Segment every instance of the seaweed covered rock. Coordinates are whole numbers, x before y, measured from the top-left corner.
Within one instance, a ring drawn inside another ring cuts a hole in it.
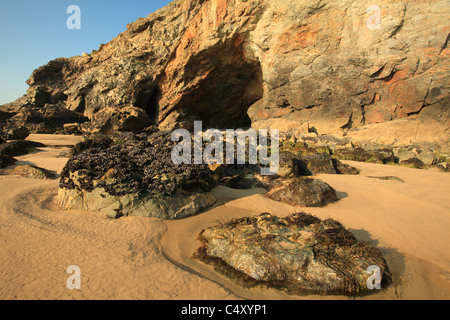
[[[279,169],[277,174],[282,177],[291,177],[298,176],[299,172],[298,171],[298,157],[294,154],[290,152],[285,151],[281,151],[279,154]]]
[[[323,220],[305,213],[294,213],[285,218],[275,217],[266,212],[258,216],[237,219],[202,230],[198,238],[203,243],[193,257],[215,266],[217,271],[221,272],[243,286],[254,286],[263,285],[279,289],[291,294],[341,294],[352,295],[370,293],[367,286],[369,275],[367,270],[371,265],[380,268],[381,285],[385,288],[391,281],[391,274],[381,251],[368,243],[357,241],[355,237],[338,222],[331,219]]]
[[[325,147],[321,149],[317,148],[304,153],[297,154],[287,151],[280,151],[280,158],[278,175],[282,177],[287,177],[287,178],[320,174],[359,174],[359,171],[355,168],[343,163],[336,159],[331,158],[329,151],[329,149]]]
[[[404,166],[413,167],[411,168],[421,169],[425,167],[425,166],[424,162],[419,159],[415,157],[409,159],[401,161],[400,164],[400,165]]]
[[[58,205],[64,209],[78,209],[90,211],[101,211],[114,218],[129,215],[155,217],[166,219],[176,219],[195,214],[209,206],[215,203],[215,197],[209,192],[215,183],[211,170],[205,165],[175,165],[171,158],[171,151],[174,144],[168,134],[155,134],[147,141],[144,137],[130,134],[124,134],[121,139],[117,139],[107,148],[90,148],[69,159],[61,174],[60,187],[58,194]]]
[[[328,153],[315,153],[317,154],[312,154],[304,156],[300,156],[298,160],[299,171],[299,175],[304,176],[319,174],[336,174],[337,172],[333,165],[331,157]]]
[[[391,162],[395,162],[394,152],[390,149],[366,150],[362,148],[356,148],[354,149],[342,149],[336,150],[333,154],[334,158],[341,160],[349,160],[363,162],[367,162],[381,164],[385,164]]]
[[[332,159],[333,164],[335,168],[337,174],[354,175],[358,175],[360,172],[357,168],[341,162],[341,161],[336,159]]]
[[[268,187],[267,186],[253,174],[240,174],[230,177],[226,177],[220,180],[223,183],[228,187],[235,189],[242,189],[263,188],[263,189]]]
[[[102,134],[92,134],[76,144],[74,146],[69,153],[69,157],[72,157],[77,155],[81,153],[86,150],[94,148],[106,149],[107,148],[113,143],[113,140],[109,137]]]
[[[27,178],[36,179],[51,179],[55,178],[54,174],[53,174],[47,170],[36,166],[28,165],[24,165],[22,166],[18,166],[12,170],[9,174],[10,175],[15,175]]]
[[[335,190],[329,185],[323,181],[318,179],[304,178],[293,178],[280,181],[275,180],[275,185],[269,185],[270,191],[264,195],[273,200],[283,202],[294,205],[306,207],[323,207],[338,200]]]

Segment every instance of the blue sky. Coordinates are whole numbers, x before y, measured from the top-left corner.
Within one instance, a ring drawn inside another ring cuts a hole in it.
[[[107,43],[116,36],[126,30],[126,25],[159,9],[171,2],[170,0],[68,0],[0,0],[0,104],[11,102],[25,94],[28,87],[25,82],[36,68],[46,64],[55,58],[76,56],[85,52],[89,53],[103,43]],[[67,20],[72,15],[67,13],[67,8],[71,5],[77,5],[81,10],[81,30],[69,30],[66,25]]]

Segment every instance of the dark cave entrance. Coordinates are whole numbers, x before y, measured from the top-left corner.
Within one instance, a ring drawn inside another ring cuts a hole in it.
[[[209,128],[226,129],[245,129],[251,127],[251,120],[247,113],[250,106],[263,97],[263,90],[262,69],[260,63],[257,59],[249,59],[243,52],[242,43],[236,46],[236,39],[230,39],[205,49],[190,57],[186,64],[178,66],[184,71],[170,79],[157,79],[150,84],[142,85],[142,89],[136,97],[135,105],[145,110],[152,122],[157,125],[165,119],[160,119],[160,110],[176,110],[180,115],[176,121],[183,127],[189,129],[193,127],[195,121],[202,121],[204,130]],[[180,94],[181,98],[173,105],[159,105],[163,94]],[[161,92],[160,87],[172,87],[171,83],[181,83],[185,86],[181,89],[172,89],[171,93]]]
[[[242,45],[236,47],[233,41],[227,41],[203,51],[191,58],[185,68],[189,71],[189,79],[182,79],[186,81],[192,81],[196,78],[202,79],[192,91],[184,95],[176,107],[191,121],[201,120],[204,128],[230,129],[247,128],[251,127],[251,120],[247,113],[250,106],[263,97],[262,70],[259,61],[248,59],[243,52]]]
[[[138,107],[144,110],[150,119],[152,124],[157,124],[158,120],[159,112],[159,108],[158,101],[160,96],[160,92],[158,87],[151,87],[148,89],[144,90],[139,93],[134,104]]]

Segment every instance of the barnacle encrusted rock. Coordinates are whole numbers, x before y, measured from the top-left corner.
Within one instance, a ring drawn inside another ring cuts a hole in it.
[[[360,242],[337,221],[330,219],[323,220],[305,213],[294,213],[284,218],[276,217],[266,212],[258,216],[235,219],[229,222],[210,227],[202,231],[199,236],[202,245],[194,255],[194,257],[215,266],[217,271],[222,272],[236,282],[244,286],[254,286],[263,285],[283,290],[291,294],[361,294],[370,292],[367,283],[370,275],[367,271],[370,266],[377,266],[380,270],[381,287],[386,287],[391,281],[391,274],[381,251],[368,243]]]
[[[155,217],[166,219],[176,219],[195,214],[215,203],[215,197],[209,192],[215,183],[212,173],[206,165],[175,165],[171,159],[171,152],[173,144],[168,134],[157,134],[147,140],[145,135],[138,136],[128,133],[113,136],[114,141],[109,147],[88,149],[71,158],[62,171],[58,196],[58,205],[64,209],[77,209],[91,211],[101,211],[114,218],[129,215]]]

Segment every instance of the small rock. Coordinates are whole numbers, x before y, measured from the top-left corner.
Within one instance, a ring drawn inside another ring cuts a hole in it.
[[[79,123],[68,123],[63,125],[63,130],[65,134],[73,134],[80,133],[81,131],[81,124]]]
[[[288,203],[288,204],[306,207],[322,207],[334,202],[338,201],[336,192],[331,186],[319,179],[303,178],[293,178],[281,182],[283,186],[276,186],[281,181],[275,181],[274,184],[269,185],[269,192],[264,195],[273,200]]]
[[[24,165],[22,166],[18,166],[12,170],[9,174],[10,175],[16,175],[28,178],[37,179],[53,179],[55,176],[47,170],[39,167],[28,165]]]
[[[304,156],[300,156],[298,159],[298,164],[299,168],[298,171],[299,175],[304,176],[320,174],[337,174],[336,170],[328,153],[320,153]]]
[[[227,177],[222,179],[221,182],[225,183],[226,186],[231,188],[238,189],[243,189],[262,188],[266,188],[267,186],[265,185],[258,179],[253,175],[251,174],[242,174],[231,177]]]
[[[349,160],[354,161],[375,163],[380,164],[384,164],[392,162],[395,162],[394,152],[390,149],[379,149],[371,151],[360,148],[354,149],[341,149],[335,150],[334,154],[333,154],[336,159],[341,160]]]
[[[337,173],[339,174],[350,175],[357,175],[360,173],[358,169],[349,165],[343,163],[339,160],[335,159],[332,159],[333,163]]]
[[[419,159],[414,157],[407,160],[404,160],[400,162],[400,165],[404,166],[408,166],[409,167],[421,169],[424,168],[425,164]]]
[[[298,176],[299,172],[298,171],[298,162],[297,158],[293,153],[285,151],[281,151],[279,154],[279,169],[277,174],[282,177],[291,177]]]
[[[132,106],[119,109],[109,108],[103,109],[96,113],[88,126],[83,128],[85,131],[93,133],[113,134],[115,131],[140,133],[151,125],[151,121],[147,114],[143,110]]]

